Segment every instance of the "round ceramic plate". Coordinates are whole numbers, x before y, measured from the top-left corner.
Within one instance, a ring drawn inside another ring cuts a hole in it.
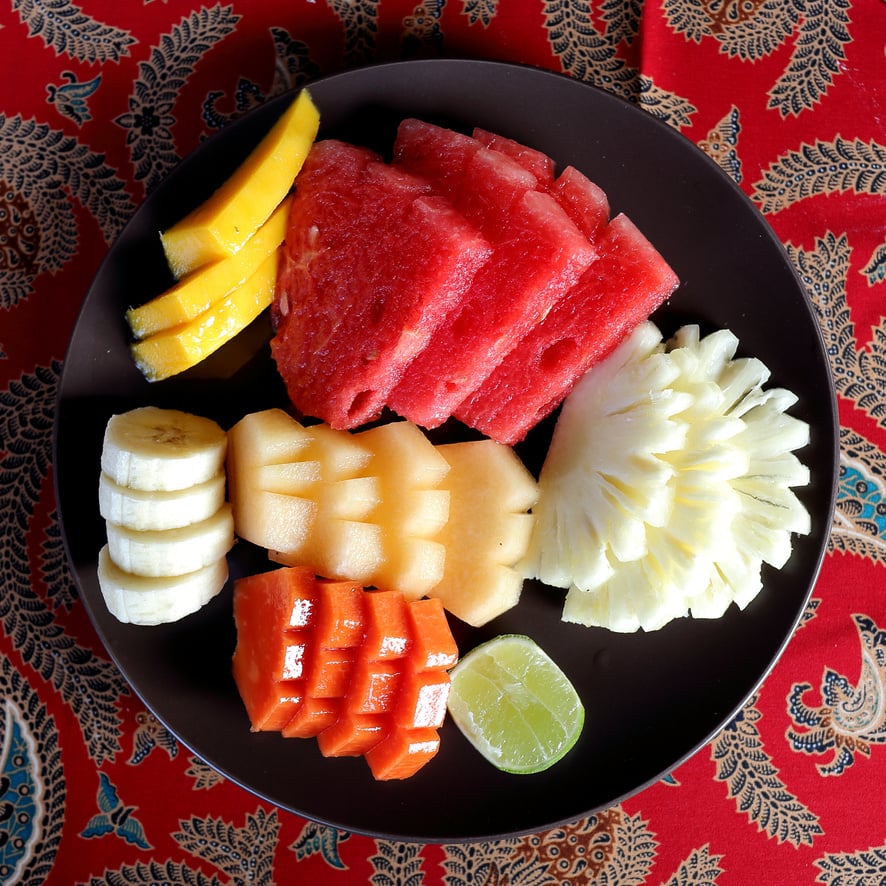
[[[800,396],[793,413],[811,424],[811,442],[800,454],[811,469],[813,483],[799,493],[812,515],[812,534],[799,539],[785,569],[765,572],[763,592],[743,613],[733,608],[719,621],[679,620],[657,632],[623,635],[566,624],[560,618],[564,592],[528,582],[518,606],[480,630],[453,627],[462,652],[498,633],[528,633],[557,661],[577,687],[588,713],[581,740],[564,760],[540,775],[517,776],[500,773],[475,752],[450,721],[442,731],[442,750],[418,775],[400,782],[375,783],[363,759],[323,759],[314,740],[286,740],[277,734],[252,734],[229,667],[235,640],[230,586],[202,611],[175,624],[150,628],[120,624],[105,610],[96,578],[96,556],[105,539],[97,504],[99,461],[104,427],[110,414],[145,404],[174,407],[213,417],[227,428],[245,413],[287,402],[269,354],[270,325],[265,317],[203,364],[171,381],[148,385],[130,360],[124,310],[159,293],[171,283],[157,234],[211,193],[269,128],[292,96],[272,101],[207,141],[148,198],[110,251],[89,291],[69,347],[60,386],[55,441],[57,495],[62,525],[82,599],[111,657],[151,711],[191,750],[232,781],[279,806],[322,823],[377,836],[433,842],[488,838],[537,831],[611,806],[665,775],[727,724],[775,663],[802,614],[823,557],[834,505],[837,435],[834,393],[815,317],[785,253],[763,218],[727,176],[689,141],[642,110],[562,75],[508,64],[462,60],[398,62],[332,76],[309,87],[322,115],[321,136],[339,137],[389,153],[398,121],[410,115],[468,132],[477,125],[547,152],[562,167],[571,163],[606,190],[613,210],[626,212],[674,267],[683,284],[655,319],[666,334],[688,320],[708,331],[726,325],[740,337],[740,352],[760,357],[772,370],[771,384],[792,389]],[[241,541],[229,557],[232,577],[269,568],[262,552]],[[532,433],[519,452],[533,468],[539,465],[552,429],[549,420]]]

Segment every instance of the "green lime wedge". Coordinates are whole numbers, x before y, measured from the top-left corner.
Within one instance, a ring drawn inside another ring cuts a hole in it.
[[[531,638],[520,635],[501,635],[475,648],[465,655],[451,671],[451,688],[448,705],[453,720],[472,745],[496,767],[509,773],[529,774],[545,770],[561,759],[576,743],[584,724],[584,708],[574,687],[559,667]]]

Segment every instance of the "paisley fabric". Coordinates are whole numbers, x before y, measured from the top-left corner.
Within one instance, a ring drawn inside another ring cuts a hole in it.
[[[886,311],[886,5],[880,0],[312,0],[201,3],[178,0],[10,0],[0,12],[0,678],[0,884],[240,884],[309,883],[429,886],[581,884],[886,884]],[[181,745],[148,714],[108,659],[76,595],[56,519],[50,454],[55,394],[67,341],[89,280],[136,206],[188,152],[215,130],[278,93],[334,71],[390,59],[430,56],[484,57],[538,65],[596,85],[640,106],[694,141],[747,193],[784,243],[819,319],[833,370],[842,426],[839,495],[828,555],[802,624],[759,691],[719,735],[666,778],[611,809],[551,831],[503,841],[463,845],[400,844],[332,830],[267,805],[219,776]]]

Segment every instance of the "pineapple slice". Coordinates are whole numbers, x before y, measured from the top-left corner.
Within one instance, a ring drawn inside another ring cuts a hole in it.
[[[261,227],[236,254],[201,267],[185,277],[165,292],[142,305],[127,311],[126,319],[135,338],[140,339],[192,321],[250,277],[268,256],[280,246],[284,239],[287,228],[291,198],[286,198]]]
[[[272,302],[276,284],[279,254],[276,250],[264,259],[256,271],[245,281],[209,307],[206,311],[183,325],[164,330],[132,344],[131,351],[137,366],[149,381],[158,381],[181,373],[205,359],[249,325]]]
[[[438,597],[449,612],[472,626],[483,625],[516,604],[521,594],[524,575],[516,566],[525,557],[534,521],[529,511],[538,498],[538,488],[535,480],[511,448],[488,439],[440,445],[438,449],[451,467],[442,485],[450,492],[450,518],[437,537],[447,550],[442,580],[429,592],[429,596]]]
[[[791,535],[810,532],[810,516],[791,488],[809,482],[809,473],[792,452],[808,443],[808,425],[784,412],[797,401],[789,391],[764,388],[770,372],[758,359],[734,357],[739,340],[725,329],[702,338],[697,326],[685,326],[662,348],[658,330],[649,322],[637,329],[606,361],[585,376],[567,400],[540,476],[535,529],[526,566],[528,574],[567,589],[563,620],[620,631],[655,630],[680,616],[717,617],[732,603],[744,608],[760,590],[763,562],[780,569],[791,555]],[[668,404],[655,421],[642,421],[651,404]],[[619,494],[612,493],[613,477],[618,477]]]
[[[238,252],[268,218],[287,195],[316,137],[319,126],[319,114],[307,89],[303,88],[267,134],[246,159],[212,196],[183,219],[161,234],[161,241],[170,268],[177,280],[198,267]]]

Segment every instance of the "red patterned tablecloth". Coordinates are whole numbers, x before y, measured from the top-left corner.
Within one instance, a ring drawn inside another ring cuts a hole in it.
[[[355,883],[465,886],[469,884],[878,884],[886,882],[886,415],[886,143],[886,5],[878,0],[504,0],[259,0],[196,4],[172,0],[12,0],[0,14],[0,696],[0,882],[146,884]],[[839,498],[829,552],[804,620],[779,663],[734,723],[667,778],[606,812],[549,832],[499,842],[458,845],[398,844],[329,829],[270,806],[218,776],[173,739],[142,707],[107,657],[76,595],[59,535],[52,485],[51,442],[54,400],[68,337],[90,280],[103,256],[142,198],[203,138],[269,97],[322,75],[383,60],[431,56],[483,57],[544,67],[613,91],[665,120],[715,159],[763,212],[799,269],[829,347],[842,424]]]

